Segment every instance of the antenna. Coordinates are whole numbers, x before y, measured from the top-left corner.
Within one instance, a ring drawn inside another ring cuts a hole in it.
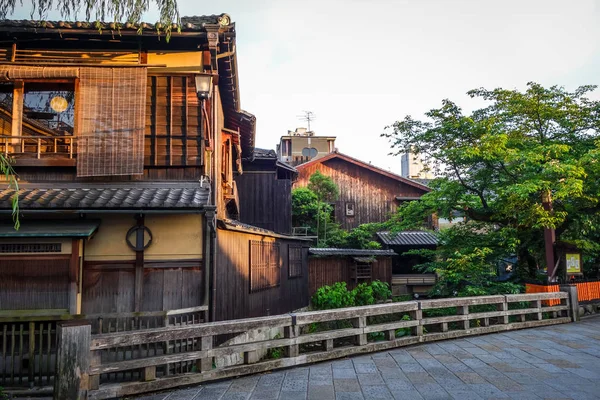
[[[313,122],[316,118],[315,114],[311,111],[303,111],[303,113],[302,115],[298,115],[299,120],[306,121],[307,123],[308,128],[308,132],[311,132],[311,128],[310,125],[312,120]]]

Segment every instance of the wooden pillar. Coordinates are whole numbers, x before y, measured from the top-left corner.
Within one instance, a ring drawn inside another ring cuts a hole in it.
[[[87,398],[87,389],[89,384],[88,373],[90,361],[91,325],[87,322],[71,321],[57,323],[57,339],[56,370],[53,396],[54,400],[82,400]]]
[[[295,325],[289,326],[284,328],[284,334],[285,338],[293,339],[299,336],[299,326]],[[297,357],[299,354],[299,344],[293,344],[286,347],[285,351],[286,353],[286,357]]]
[[[352,323],[355,329],[356,328],[365,328],[367,325],[366,321],[366,317],[358,317],[353,320]],[[359,346],[366,345],[368,341],[367,340],[367,335],[363,333],[355,336],[355,344]]]
[[[14,81],[14,89],[12,109],[11,134],[13,137],[22,135],[22,123],[23,111],[24,89],[24,81]],[[12,141],[13,146],[18,146],[22,140],[17,138]],[[14,149],[16,152],[21,151],[18,149]]]
[[[69,312],[71,314],[79,314],[80,310],[78,306],[78,293],[79,281],[81,278],[79,273],[80,267],[79,253],[80,247],[80,239],[72,239],[72,248],[71,257],[69,265],[69,292],[68,296]]]
[[[144,256],[144,249],[143,251],[144,243],[144,216],[140,214],[137,218],[137,224],[139,228],[136,235],[136,245],[137,251],[136,249],[135,271],[134,305],[135,312],[139,312],[141,308],[143,289],[143,278]]]

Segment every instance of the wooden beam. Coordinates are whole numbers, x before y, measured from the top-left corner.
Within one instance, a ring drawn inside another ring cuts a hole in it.
[[[135,270],[134,304],[134,308],[135,312],[139,312],[141,308],[142,299],[143,291],[143,279],[144,257],[144,251],[142,250],[140,251],[136,251]],[[139,229],[137,234],[136,241],[136,245],[142,244],[143,246],[144,240],[144,229]],[[140,215],[137,219],[137,223],[138,227],[144,227],[144,216]]]
[[[188,94],[189,96],[188,89],[188,84],[189,84],[187,75],[183,79],[184,94],[183,105],[184,108],[183,113],[184,113],[183,118],[184,119],[183,124],[183,135],[182,146],[183,144],[182,151],[183,165],[188,165],[187,161],[188,149],[188,143],[187,139],[188,133]]]
[[[56,376],[54,387],[54,400],[73,399],[86,399],[89,385],[87,372],[90,364],[90,353],[91,327],[90,322],[74,322],[71,321],[58,323],[56,331],[57,335]]]
[[[168,80],[168,88],[169,92],[168,97],[168,126],[167,141],[168,161],[168,165],[172,166],[173,162],[172,157],[172,143],[173,121],[173,77],[169,75]]]
[[[152,94],[151,100],[152,104],[151,108],[152,112],[151,119],[151,133],[152,137],[151,141],[152,151],[152,165],[158,165],[158,143],[157,132],[156,128],[157,122],[157,77],[153,76],[151,79],[152,85]]]
[[[80,262],[79,259],[79,239],[72,239],[72,249],[69,266],[69,294],[68,298],[69,306],[69,314],[78,314],[77,300],[78,284]]]

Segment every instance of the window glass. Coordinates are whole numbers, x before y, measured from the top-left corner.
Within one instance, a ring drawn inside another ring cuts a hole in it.
[[[35,135],[72,135],[74,126],[75,93],[73,83],[67,83],[45,82],[41,83],[33,82],[26,82],[24,86],[23,117],[23,131]]]

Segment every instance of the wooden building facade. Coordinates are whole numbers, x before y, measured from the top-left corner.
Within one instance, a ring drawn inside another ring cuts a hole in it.
[[[317,171],[332,178],[339,189],[339,198],[333,203],[336,222],[340,224],[343,229],[352,229],[361,224],[386,221],[402,202],[414,200],[431,190],[429,188],[419,183],[373,166],[367,163],[337,152],[333,152],[321,158],[297,166],[298,176],[293,187],[307,187],[311,175]]]
[[[320,287],[344,281],[349,289],[353,289],[360,283],[378,280],[392,285],[392,257],[397,254],[390,250],[345,249],[313,248],[309,248],[309,292],[311,297]]]
[[[272,312],[261,304],[229,314],[211,305],[228,303],[231,299],[216,294],[229,292],[235,301],[241,288],[227,291],[229,273],[251,270],[250,259],[234,259],[238,248],[218,245],[222,233],[226,245],[234,235],[239,243],[274,241],[284,248],[292,242],[302,247],[302,241],[288,236],[252,235],[223,228],[218,222],[239,219],[240,213],[253,207],[250,203],[241,206],[235,177],[243,174],[242,158],[253,158],[256,117],[240,109],[235,24],[226,15],[182,18],[181,33],[174,30],[169,42],[149,23],[140,35],[136,26],[126,26],[115,32],[108,23],[101,31],[88,23],[38,23],[34,21],[1,21],[0,36],[11,39],[0,53],[0,152],[13,160],[19,182],[20,230],[13,230],[11,202],[16,190],[7,182],[0,182],[0,289],[0,310],[5,313],[33,310],[51,315],[143,312],[192,308],[212,310],[211,320],[264,315]],[[291,290],[289,307],[300,306],[297,294]],[[307,269],[307,255],[301,251],[301,269]],[[287,221],[289,212],[282,204],[280,212]]]

